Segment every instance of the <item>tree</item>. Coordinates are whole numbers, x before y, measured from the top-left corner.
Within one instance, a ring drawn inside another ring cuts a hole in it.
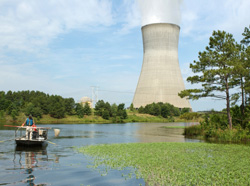
[[[76,103],[76,107],[75,108],[76,114],[77,114],[79,118],[83,118],[84,114],[84,109],[82,105],[83,104]]]
[[[65,106],[65,110],[68,115],[73,115],[74,105],[75,107],[75,102],[73,98],[68,98],[64,99]]]
[[[106,103],[102,100],[100,100],[96,103],[95,108],[95,114],[101,116],[105,119],[111,117],[112,113],[111,109],[111,105],[107,102]]]
[[[91,115],[92,112],[90,107],[88,103],[85,103],[84,107],[83,108],[84,115],[89,115],[87,116]]]
[[[118,116],[122,119],[126,119],[127,117],[127,113],[125,108],[125,104],[123,103],[121,104],[119,104],[117,108],[117,116]]]
[[[193,84],[201,84],[202,88],[184,90],[179,93],[179,96],[183,98],[187,96],[190,99],[196,100],[205,97],[213,97],[226,100],[227,115],[228,123],[231,130],[232,128],[232,120],[230,112],[230,90],[236,86],[233,80],[233,74],[235,62],[239,52],[236,46],[236,43],[232,35],[223,31],[214,31],[210,39],[209,44],[204,52],[199,52],[198,61],[194,61],[194,64],[190,64],[190,67],[194,73],[198,73],[200,75],[191,76],[186,79]]]
[[[108,120],[110,118],[110,114],[109,114],[108,110],[104,110],[102,113],[102,118]]]
[[[62,102],[58,102],[56,103],[51,107],[50,112],[51,117],[53,117],[59,119],[64,117],[65,115],[65,110],[64,106]]]
[[[33,117],[42,118],[43,111],[42,110],[40,107],[36,107],[33,103],[28,103],[25,108],[25,113],[27,116],[31,114]]]
[[[116,117],[118,108],[118,107],[115,103],[111,105],[111,117]]]
[[[243,67],[245,71],[244,82],[244,90],[245,95],[242,94],[242,101],[245,101],[245,105],[247,105],[247,102],[249,98],[250,100],[250,25],[249,28],[245,27],[244,31],[242,35],[243,35],[243,39],[241,41],[242,46],[243,44],[243,49],[241,61],[243,63]],[[247,97],[248,94],[248,98]]]
[[[17,119],[18,114],[17,110],[13,109],[11,112],[11,116],[14,121]]]
[[[132,111],[133,113],[134,109],[134,106],[132,102],[129,108],[131,112]]]

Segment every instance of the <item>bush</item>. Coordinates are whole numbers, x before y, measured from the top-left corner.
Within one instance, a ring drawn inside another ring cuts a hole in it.
[[[192,125],[194,126],[186,127],[184,130],[184,135],[187,136],[198,136],[203,135],[203,130],[201,125]]]
[[[190,112],[192,113],[187,112],[183,113],[180,117],[180,119],[191,120],[196,119],[200,117],[200,114],[195,112]]]
[[[160,102],[159,103],[155,103],[149,104],[144,107],[141,106],[138,110],[139,113],[143,113],[152,115],[157,116],[161,116],[165,118],[176,116],[179,116],[180,114],[179,108],[175,107],[172,105],[168,103],[164,103]]]

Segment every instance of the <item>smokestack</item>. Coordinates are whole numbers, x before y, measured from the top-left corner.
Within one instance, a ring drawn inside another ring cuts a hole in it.
[[[181,73],[179,65],[178,56],[178,45],[180,28],[177,24],[161,23],[156,23],[154,24],[149,24],[142,27],[143,44],[144,54],[143,59],[143,63],[139,80],[137,86],[133,101],[134,107],[138,108],[141,106],[145,106],[154,102],[156,103],[158,102],[169,103],[179,108],[186,108],[184,107],[192,108],[188,100],[184,98],[183,99],[178,96],[179,92],[185,89],[184,82]]]

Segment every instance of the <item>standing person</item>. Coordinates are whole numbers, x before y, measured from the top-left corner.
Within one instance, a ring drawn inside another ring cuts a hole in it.
[[[37,128],[36,127],[35,123],[32,117],[32,115],[29,115],[29,116],[24,122],[22,125],[22,126],[26,125],[26,140],[31,140],[32,138],[33,132],[33,128]]]

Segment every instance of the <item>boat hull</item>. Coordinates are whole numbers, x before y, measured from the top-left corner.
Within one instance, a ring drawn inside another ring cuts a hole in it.
[[[19,139],[15,139],[16,145],[23,146],[41,146],[45,144],[46,142],[46,140],[33,140]]]

